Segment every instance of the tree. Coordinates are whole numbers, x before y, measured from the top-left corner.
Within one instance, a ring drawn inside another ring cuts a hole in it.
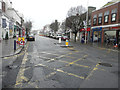
[[[27,36],[30,32],[32,28],[32,21],[28,20],[30,21],[26,21],[24,24],[24,25],[26,29],[26,34]]]
[[[54,31],[55,35],[58,30],[58,21],[56,19],[55,22],[51,23],[50,26],[51,30]]]
[[[68,10],[67,16],[68,14],[68,17],[72,16],[76,16],[76,14],[79,14],[80,15],[86,12],[88,10],[84,9],[86,8],[84,7],[81,5],[82,6],[72,7]]]
[[[76,43],[76,39],[77,33],[80,29],[84,27],[84,25],[83,21],[85,20],[86,16],[85,10],[86,11],[84,7],[80,6],[76,6],[78,7],[74,7],[70,8],[69,12],[68,10],[68,16],[70,16],[66,18],[66,27],[70,28],[71,30],[72,28],[72,31],[75,35],[75,39],[74,39]],[[83,13],[84,13],[84,14],[83,15]]]

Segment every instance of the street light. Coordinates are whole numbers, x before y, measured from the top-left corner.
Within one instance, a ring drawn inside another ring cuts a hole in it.
[[[87,7],[86,20],[86,24],[85,37],[85,45],[87,43],[87,39],[86,34],[87,34],[87,30],[88,18],[88,6],[89,0],[87,0]]]

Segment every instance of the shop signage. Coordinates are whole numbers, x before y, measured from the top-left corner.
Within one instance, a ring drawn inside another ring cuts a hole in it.
[[[83,31],[85,31],[85,28],[84,28],[80,30],[80,32]],[[90,31],[90,28],[87,28],[87,31]]]

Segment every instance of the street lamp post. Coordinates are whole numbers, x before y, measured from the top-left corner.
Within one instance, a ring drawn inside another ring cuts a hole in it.
[[[85,36],[85,45],[87,42],[87,35],[86,37],[87,31],[88,19],[88,6],[89,0],[87,0],[87,8],[86,19],[86,23]]]

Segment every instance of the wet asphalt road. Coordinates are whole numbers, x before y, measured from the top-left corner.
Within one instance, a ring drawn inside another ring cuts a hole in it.
[[[86,45],[78,44],[71,42],[70,43],[73,47],[66,48],[64,47],[60,47],[60,45],[55,43],[58,43],[58,40],[53,39],[45,37],[37,36],[36,37],[36,41],[34,42],[28,42],[28,47],[26,47],[24,51],[19,55],[14,57],[8,58],[3,59],[3,87],[6,88],[6,87],[13,88],[117,88],[118,86],[118,52],[107,49],[88,46]],[[66,42],[62,42],[62,46],[64,43]]]

